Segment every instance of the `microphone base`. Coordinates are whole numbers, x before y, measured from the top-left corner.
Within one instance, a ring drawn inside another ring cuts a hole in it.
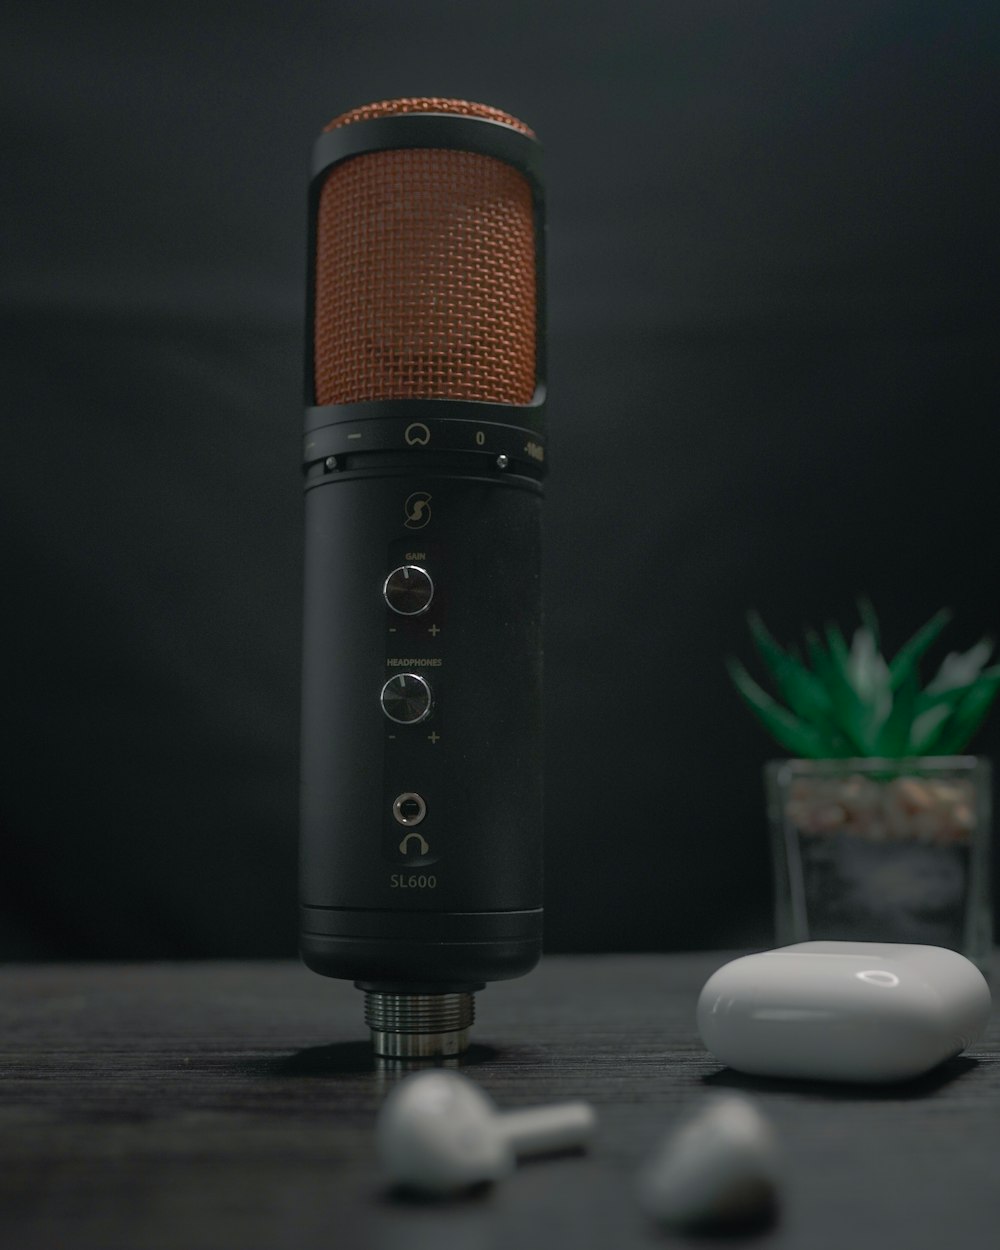
[[[470,1030],[475,1014],[475,995],[468,991],[436,994],[414,994],[367,991],[365,995],[365,1022],[369,1026],[375,1055],[392,1059],[433,1059],[459,1055],[468,1048]]]

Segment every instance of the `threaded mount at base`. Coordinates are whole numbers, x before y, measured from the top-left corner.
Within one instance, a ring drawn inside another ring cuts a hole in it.
[[[394,1059],[434,1058],[458,1055],[467,1049],[469,1042],[469,1031],[475,1016],[475,995],[470,992],[434,994],[407,994],[366,991],[365,996],[365,1020],[370,1029],[375,1054]]]

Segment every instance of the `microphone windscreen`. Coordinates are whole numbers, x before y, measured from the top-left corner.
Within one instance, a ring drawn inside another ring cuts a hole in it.
[[[535,219],[532,191],[526,175],[501,160],[477,152],[430,147],[378,150],[351,157],[334,165],[320,191],[316,229],[314,335],[315,403],[322,405],[394,399],[445,399],[527,405],[536,387],[537,300]],[[450,99],[408,98],[367,105],[339,116],[324,129],[331,130],[373,118],[412,113],[450,114],[491,120],[533,137],[532,131],[516,118],[488,106]]]

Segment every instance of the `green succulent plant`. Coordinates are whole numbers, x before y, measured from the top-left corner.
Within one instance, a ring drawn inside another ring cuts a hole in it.
[[[890,661],[882,654],[878,621],[870,602],[861,599],[858,605],[861,621],[849,645],[837,625],[828,623],[822,637],[814,630],[805,631],[805,660],[795,647],[783,648],[775,641],[757,612],[747,614],[752,639],[782,702],[763,689],[736,657],[726,663],[738,691],[763,725],[784,748],[803,758],[881,757],[895,759],[960,753],[982,722],[1000,688],[1000,665],[986,668],[995,645],[986,637],[965,652],[950,652],[926,686],[920,687],[919,663],[952,617],[949,609],[940,610],[910,638]]]

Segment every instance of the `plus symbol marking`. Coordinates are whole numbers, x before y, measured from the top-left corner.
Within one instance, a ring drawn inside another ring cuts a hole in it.
[[[436,744],[440,739],[440,735],[437,734],[436,731],[432,731],[432,733],[428,735],[428,739],[432,744]]]
[[[434,638],[440,631],[439,627],[436,624],[429,627],[428,631]]]

